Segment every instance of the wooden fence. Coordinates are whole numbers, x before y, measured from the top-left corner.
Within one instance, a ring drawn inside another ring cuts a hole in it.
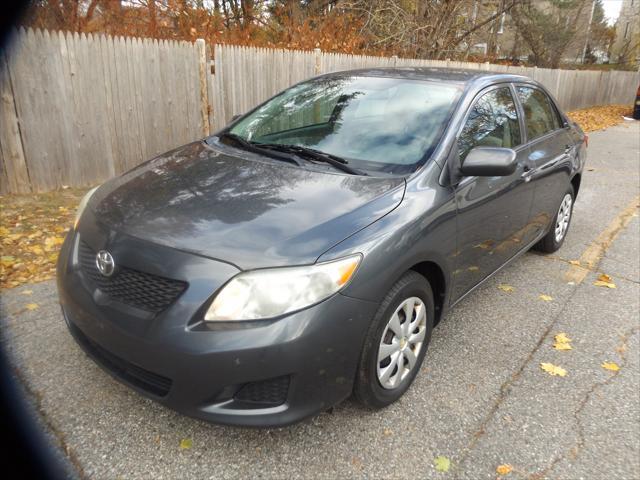
[[[9,51],[0,55],[0,193],[49,191],[64,186],[80,187],[99,183],[167,150],[205,136],[224,126],[234,114],[242,113],[292,84],[322,73],[365,67],[422,66],[483,69],[529,75],[546,85],[565,109],[612,103],[632,103],[640,78],[639,73],[553,70],[470,63],[330,54],[317,51],[294,51],[217,45],[208,53],[203,40],[194,43],[27,30],[21,30],[15,34]]]
[[[210,90],[214,115],[211,122],[213,128],[218,129],[225,125],[233,115],[243,113],[292,84],[319,74],[351,69],[374,67],[403,67],[408,66],[487,70],[528,76],[540,82],[548,88],[566,111],[596,105],[633,103],[640,79],[639,72],[559,70],[531,67],[515,67],[496,64],[378,57],[327,53],[319,51],[299,51],[266,49],[225,45],[216,45],[214,51],[215,69]]]
[[[203,116],[199,66],[205,43],[171,42],[29,30],[22,30],[14,36],[9,53],[0,56],[0,148],[0,192],[50,191],[63,186],[85,186],[99,183],[167,150],[208,134],[209,129],[206,104]]]

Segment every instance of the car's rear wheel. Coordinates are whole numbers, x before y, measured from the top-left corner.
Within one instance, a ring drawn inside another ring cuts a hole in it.
[[[539,251],[546,253],[552,253],[558,250],[562,245],[565,239],[570,226],[574,202],[575,197],[573,187],[569,186],[562,199],[552,226],[548,233],[536,244],[534,248]]]
[[[427,280],[417,272],[409,271],[398,280],[386,295],[377,311],[366,337],[361,356],[354,389],[355,396],[364,405],[375,408],[382,408],[394,402],[403,395],[412,383],[422,364],[431,336],[434,318],[434,306],[432,290]]]

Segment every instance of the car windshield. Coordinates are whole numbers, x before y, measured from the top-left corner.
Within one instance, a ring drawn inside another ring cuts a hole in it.
[[[434,150],[462,91],[458,86],[427,81],[396,78],[337,76],[319,78],[296,85],[275,97],[239,121],[229,132],[253,143],[297,145],[325,152],[347,160],[349,165],[362,170],[384,172],[391,174],[406,174],[412,172],[427,160]]]

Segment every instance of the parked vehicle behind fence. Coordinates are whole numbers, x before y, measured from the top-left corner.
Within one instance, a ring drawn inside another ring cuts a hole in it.
[[[325,410],[353,394],[362,404],[379,409],[401,398],[421,369],[433,329],[451,307],[499,269],[532,247],[547,253],[559,250],[566,238],[586,156],[587,137],[560,109],[544,87],[527,77],[482,72],[408,68],[359,70],[324,75],[291,87],[241,117],[215,135],[164,154],[91,191],[80,204],[76,224],[66,237],[58,265],[58,289],[66,323],[76,340],[99,365],[135,390],[187,415],[222,423],[255,426],[283,426]]]

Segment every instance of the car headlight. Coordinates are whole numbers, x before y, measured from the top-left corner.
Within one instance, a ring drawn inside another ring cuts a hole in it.
[[[81,200],[78,206],[74,222],[74,230],[77,229],[81,216],[87,205],[92,195],[94,194],[98,187],[94,187],[94,188],[88,191]]]
[[[350,281],[362,258],[359,253],[341,259],[309,266],[267,269],[241,273],[224,286],[214,299],[205,316],[205,321],[254,320],[279,316],[317,303],[337,292]]]

